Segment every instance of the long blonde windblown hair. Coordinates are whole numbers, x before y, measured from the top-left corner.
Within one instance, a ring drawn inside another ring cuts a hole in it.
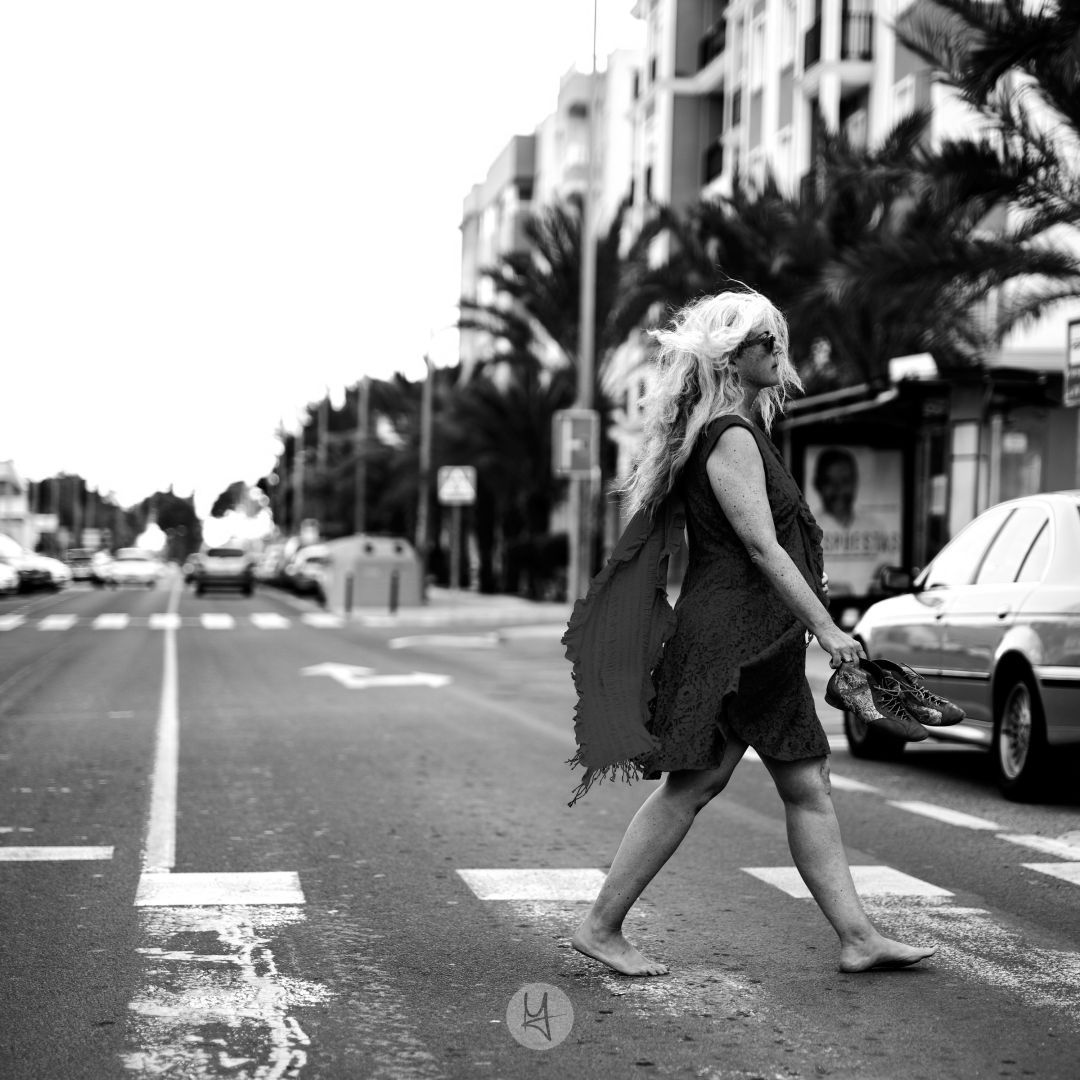
[[[659,344],[655,379],[643,402],[643,444],[634,473],[625,486],[631,514],[646,507],[651,514],[670,493],[705,427],[714,419],[738,411],[746,395],[733,359],[745,339],[767,332],[776,336],[774,355],[778,361],[779,384],[760,391],[754,403],[767,433],[777,413],[781,412],[790,392],[802,389],[802,383],[788,355],[789,337],[785,318],[767,298],[754,291],[738,291],[700,298],[680,310],[667,328],[650,332]]]

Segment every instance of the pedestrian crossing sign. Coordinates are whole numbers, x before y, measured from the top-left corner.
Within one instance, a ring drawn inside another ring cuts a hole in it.
[[[444,466],[439,468],[437,484],[439,502],[444,505],[473,505],[476,499],[476,469],[471,466]]]

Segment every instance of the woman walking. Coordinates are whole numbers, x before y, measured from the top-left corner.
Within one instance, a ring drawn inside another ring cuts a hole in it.
[[[935,952],[884,938],[871,924],[854,889],[830,794],[827,743],[805,675],[806,632],[812,633],[834,668],[866,657],[859,642],[837,627],[826,610],[820,530],[768,433],[789,392],[802,386],[788,356],[788,331],[783,315],[764,297],[754,292],[728,292],[692,303],[661,333],[658,379],[645,408],[643,450],[629,489],[633,509],[652,522],[677,500],[685,506],[690,560],[675,611],[675,628],[653,673],[656,693],[647,727],[650,749],[618,764],[625,771],[663,780],[631,821],[596,901],[571,939],[575,949],[625,975],[662,975],[667,966],[643,955],[621,933],[625,914],[682,841],[697,814],[726,784],[749,745],[758,752],[784,804],[789,847],[799,872],[840,940],[839,969],[848,972],[913,965]],[[578,795],[596,778],[597,770],[588,771]]]

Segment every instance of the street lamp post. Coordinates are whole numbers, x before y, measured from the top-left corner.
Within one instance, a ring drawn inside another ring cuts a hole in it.
[[[596,60],[597,38],[597,2],[593,2],[592,59],[590,77],[590,105],[588,114],[586,184],[583,198],[580,245],[581,261],[579,315],[579,345],[576,408],[591,411],[594,407],[595,355],[596,248],[594,243],[595,189],[597,146],[597,115],[599,98]],[[569,511],[571,528],[568,575],[569,600],[585,595],[591,575],[593,542],[595,529],[593,469],[588,475],[571,477]]]
[[[420,424],[418,494],[416,530],[416,546],[419,559],[422,595],[426,596],[426,583],[430,543],[429,530],[429,508],[431,477],[431,470],[433,374],[434,370],[429,350],[424,356],[425,374],[421,398]]]

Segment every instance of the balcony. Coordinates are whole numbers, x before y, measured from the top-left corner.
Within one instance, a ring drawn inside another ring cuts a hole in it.
[[[869,12],[843,13],[841,20],[841,37],[839,55],[840,61],[869,61],[873,59],[873,14]],[[821,61],[822,25],[819,19],[806,32],[804,38],[804,68],[808,69]]]
[[[726,43],[726,21],[721,17],[706,30],[699,43],[698,70],[704,69],[718,56],[724,51]]]

